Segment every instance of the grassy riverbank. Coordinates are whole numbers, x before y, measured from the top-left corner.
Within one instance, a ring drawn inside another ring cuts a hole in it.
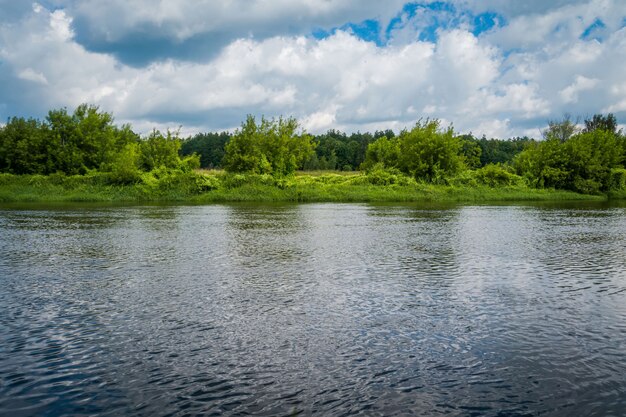
[[[325,172],[303,173],[284,178],[275,178],[265,175],[226,174],[222,172],[180,172],[163,171],[142,174],[141,178],[130,184],[117,184],[104,173],[96,173],[84,176],[41,175],[21,176],[0,173],[0,202],[168,202],[210,203],[216,202],[453,202],[526,201],[555,201],[578,200],[600,201],[612,198],[625,198],[626,193],[614,193],[610,195],[585,195],[567,191],[531,188],[520,184],[516,185],[492,187],[480,184],[464,184],[436,185],[417,182],[410,178],[393,176],[382,178],[369,176],[361,173],[342,174]]]

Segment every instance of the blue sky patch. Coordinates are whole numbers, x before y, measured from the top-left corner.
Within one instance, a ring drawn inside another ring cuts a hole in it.
[[[492,12],[487,12],[474,16],[473,20],[473,24],[474,28],[472,32],[476,37],[482,33],[487,32],[491,30],[495,27],[502,27],[506,25],[506,21],[504,17],[496,13]]]
[[[394,29],[395,31],[413,23],[418,25],[419,32],[418,39],[422,41],[436,42],[437,38],[437,30],[441,28],[445,29],[455,25],[456,8],[452,4],[444,2],[437,2],[427,5],[423,5],[415,3],[411,3],[405,4],[401,12],[395,18],[391,20],[387,28],[386,33],[387,40],[392,38]],[[416,23],[417,18],[422,20]]]
[[[601,33],[603,29],[607,27],[601,19],[597,18],[592,24],[587,27],[580,37],[581,40],[590,40],[595,39],[601,42],[602,38]]]
[[[436,2],[426,5],[415,3],[408,3],[403,6],[401,11],[384,27],[380,21],[374,19],[370,19],[357,23],[347,23],[341,26],[328,29],[318,28],[311,33],[317,39],[323,39],[329,37],[338,30],[349,31],[362,40],[375,43],[379,46],[385,46],[394,36],[394,32],[411,26],[416,29],[415,39],[421,41],[436,42],[438,38],[438,31],[442,29],[447,30],[461,27],[469,29],[476,36],[489,31],[496,27],[501,27],[507,24],[503,15],[493,12],[487,12],[475,15],[467,11],[459,11],[453,4],[445,2]]]
[[[380,46],[384,45],[383,41],[381,38],[381,26],[378,20],[369,19],[359,23],[349,23],[337,28],[333,28],[330,30],[326,30],[319,28],[313,31],[312,35],[317,39],[324,39],[332,35],[338,30],[347,31],[352,33],[358,38],[368,42],[373,42]]]
[[[366,41],[374,42],[381,45],[380,32],[380,23],[376,20],[367,20],[359,24],[353,24],[347,25],[357,37]]]

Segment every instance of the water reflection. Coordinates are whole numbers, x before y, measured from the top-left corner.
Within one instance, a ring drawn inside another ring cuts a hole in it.
[[[0,350],[0,415],[99,415],[240,414],[287,415],[294,412],[327,415],[374,414],[461,415],[618,415],[626,406],[626,263],[626,211],[623,207],[459,206],[442,209],[433,207],[314,204],[306,205],[155,207],[0,211]]]

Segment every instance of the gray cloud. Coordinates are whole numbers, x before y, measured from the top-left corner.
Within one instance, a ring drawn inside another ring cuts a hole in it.
[[[452,0],[457,7],[471,10],[478,13],[488,11],[496,11],[500,14],[508,18],[514,18],[523,15],[538,15],[566,6],[573,6],[588,3],[588,0],[525,0],[521,1],[515,0],[510,1],[494,0]]]
[[[89,51],[112,53],[121,61],[137,67],[168,58],[196,61],[211,59],[233,40],[244,38],[264,39],[274,36],[289,36],[307,34],[317,28],[329,28],[351,22],[372,18],[388,20],[402,8],[403,1],[397,0],[382,2],[375,0],[362,0],[356,8],[354,1],[342,0],[313,1],[309,0],[237,0],[226,2],[187,0],[156,2],[145,0],[112,0],[105,2],[98,0],[65,0],[65,10],[72,16],[75,39]]]
[[[27,14],[32,11],[32,3],[19,1],[9,0],[0,0],[0,9],[2,12],[0,15],[0,22],[13,22],[17,21]]]

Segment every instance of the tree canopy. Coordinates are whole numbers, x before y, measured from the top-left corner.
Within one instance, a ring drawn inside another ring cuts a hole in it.
[[[514,158],[513,165],[519,174],[525,177],[533,185],[540,187],[548,187],[571,190],[586,193],[595,193],[609,190],[613,181],[612,175],[622,175],[620,170],[624,170],[624,145],[626,140],[623,135],[616,133],[614,126],[593,122],[582,131],[574,134],[565,139],[558,135],[548,135],[544,141],[534,143]]]
[[[396,138],[388,139],[385,135],[369,145],[363,167],[367,169],[379,164],[389,168],[394,168],[419,180],[438,182],[449,176],[456,174],[464,167],[464,158],[462,154],[462,143],[460,138],[454,135],[452,127],[441,128],[439,120],[418,121],[411,130],[404,130]]]
[[[100,111],[97,106],[82,104],[71,114],[64,108],[50,111],[44,121],[14,117],[8,120],[7,124],[0,129],[0,171],[16,174],[50,174],[58,172],[70,175],[86,173],[91,170],[110,172],[116,169],[130,170],[139,169],[150,170],[163,166],[170,168],[187,164],[179,157],[180,139],[174,134],[154,131],[145,139],[134,133],[129,125],[116,126],[110,113]]]
[[[258,125],[253,116],[248,116],[246,120],[226,145],[223,165],[226,170],[232,172],[249,172],[263,174],[272,174],[278,176],[289,174],[302,167],[304,161],[313,154],[315,145],[312,141],[312,137],[299,129],[298,122],[293,118],[267,119],[263,117]]]

